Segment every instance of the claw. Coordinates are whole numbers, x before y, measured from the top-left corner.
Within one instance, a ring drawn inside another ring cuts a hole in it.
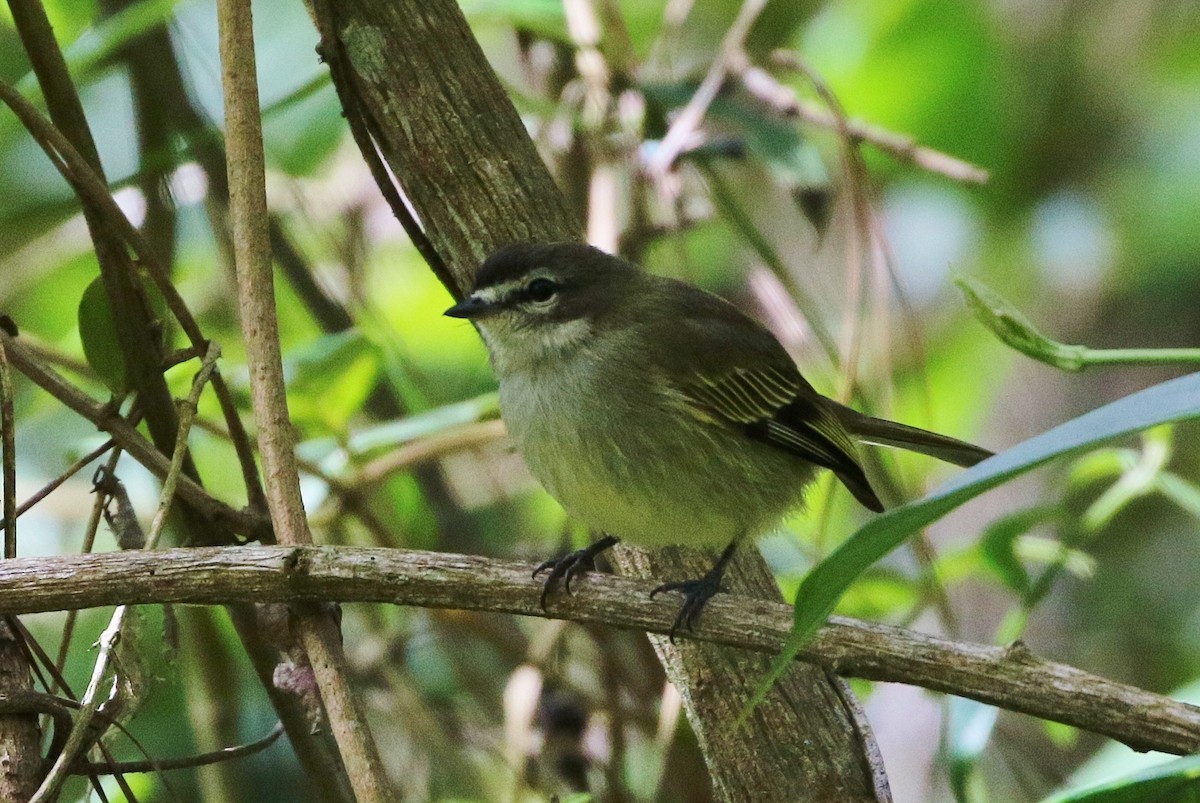
[[[563,579],[564,590],[569,594],[571,593],[571,581],[593,569],[595,556],[617,543],[618,539],[612,536],[606,536],[590,546],[553,559],[546,560],[535,569],[532,576],[536,578],[542,571],[551,570],[543,585],[539,603],[545,611],[547,596],[559,579]]]
[[[670,641],[674,644],[677,631],[681,629],[693,631],[697,619],[711,598],[718,593],[725,591],[721,583],[726,567],[732,556],[738,543],[736,539],[728,545],[712,568],[700,579],[661,584],[650,592],[651,599],[661,592],[678,591],[684,595],[684,600],[669,632]]]
[[[670,642],[675,643],[675,637],[678,630],[693,631],[696,620],[710,599],[715,595],[725,590],[721,585],[719,576],[714,577],[710,574],[700,579],[663,584],[652,590],[650,596],[652,598],[659,593],[678,591],[684,595],[684,600],[674,620],[669,633]]]

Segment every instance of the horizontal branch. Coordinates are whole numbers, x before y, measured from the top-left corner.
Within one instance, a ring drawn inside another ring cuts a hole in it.
[[[651,583],[595,573],[575,582],[575,595],[551,594],[545,612],[537,606],[542,583],[531,578],[530,565],[461,555],[391,549],[338,547],[232,547],[180,549],[18,559],[0,562],[0,615],[76,609],[116,604],[185,603],[211,604],[313,601],[381,602],[422,607],[478,610],[563,619],[662,633],[669,631],[679,601],[669,594],[654,600],[647,598]],[[823,665],[843,676],[909,684],[964,697],[1099,733],[1136,748],[1184,755],[1200,751],[1200,708],[1036,657],[1020,643],[1006,648],[953,641],[898,628],[834,616],[799,658]],[[777,653],[788,633],[792,612],[784,604],[720,594],[707,606],[693,638],[760,652]]]

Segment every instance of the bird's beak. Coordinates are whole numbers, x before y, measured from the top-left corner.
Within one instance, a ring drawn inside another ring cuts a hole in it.
[[[451,317],[474,320],[488,317],[500,311],[500,306],[494,302],[477,295],[468,297],[445,311],[444,315]]]

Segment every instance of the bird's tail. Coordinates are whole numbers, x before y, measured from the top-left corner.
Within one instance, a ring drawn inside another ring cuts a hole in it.
[[[943,461],[964,467],[970,467],[993,455],[991,451],[957,439],[895,422],[866,415],[832,401],[830,405],[847,431],[860,442],[899,448],[927,455]]]

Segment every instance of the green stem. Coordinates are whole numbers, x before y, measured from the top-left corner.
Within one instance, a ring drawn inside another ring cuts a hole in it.
[[[1097,365],[1129,364],[1150,365],[1186,363],[1200,363],[1200,348],[1178,348],[1156,349],[1143,348],[1097,349],[1083,348],[1081,355],[1081,368]]]

